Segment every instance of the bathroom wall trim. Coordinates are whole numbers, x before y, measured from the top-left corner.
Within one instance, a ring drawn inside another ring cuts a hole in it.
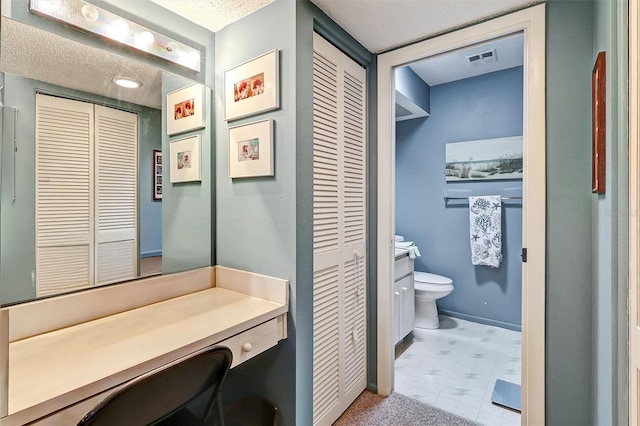
[[[528,262],[523,264],[522,347],[522,425],[545,424],[545,385],[546,227],[546,73],[546,19],[545,4],[536,6],[389,52],[378,56],[378,214],[377,257],[378,279],[377,357],[378,365],[377,384],[378,394],[389,395],[393,389],[394,375],[394,347],[392,340],[393,299],[392,295],[395,210],[395,126],[394,113],[395,95],[394,68],[431,56],[454,50],[498,37],[524,31],[524,107],[523,128],[525,157],[523,202],[523,246],[528,248]]]
[[[457,312],[438,308],[439,313],[451,317],[461,319],[478,323],[486,325],[494,326],[520,332],[522,331],[521,325],[495,320],[493,320],[481,317]]]
[[[153,257],[162,255],[162,251],[160,250],[152,250],[154,251],[141,252],[140,255],[141,258]]]

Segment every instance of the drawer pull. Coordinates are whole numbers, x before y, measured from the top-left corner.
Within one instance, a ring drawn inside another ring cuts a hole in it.
[[[251,351],[253,348],[252,344],[250,343],[244,343],[242,346],[242,351],[247,353]]]

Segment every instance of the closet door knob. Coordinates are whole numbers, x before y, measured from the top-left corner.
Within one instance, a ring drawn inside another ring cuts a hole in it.
[[[250,352],[252,349],[252,344],[250,343],[244,343],[242,346],[242,351],[245,352]]]

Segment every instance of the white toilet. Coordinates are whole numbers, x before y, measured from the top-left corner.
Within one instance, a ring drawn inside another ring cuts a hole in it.
[[[414,271],[415,295],[415,326],[419,328],[434,329],[439,328],[439,323],[436,300],[448,295],[453,291],[454,287],[450,278],[430,273]]]

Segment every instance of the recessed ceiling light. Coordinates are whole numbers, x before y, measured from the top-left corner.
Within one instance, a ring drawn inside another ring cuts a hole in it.
[[[115,77],[113,80],[116,84],[122,87],[129,88],[138,88],[142,86],[142,83],[134,79],[126,77],[118,76],[120,77]]]

